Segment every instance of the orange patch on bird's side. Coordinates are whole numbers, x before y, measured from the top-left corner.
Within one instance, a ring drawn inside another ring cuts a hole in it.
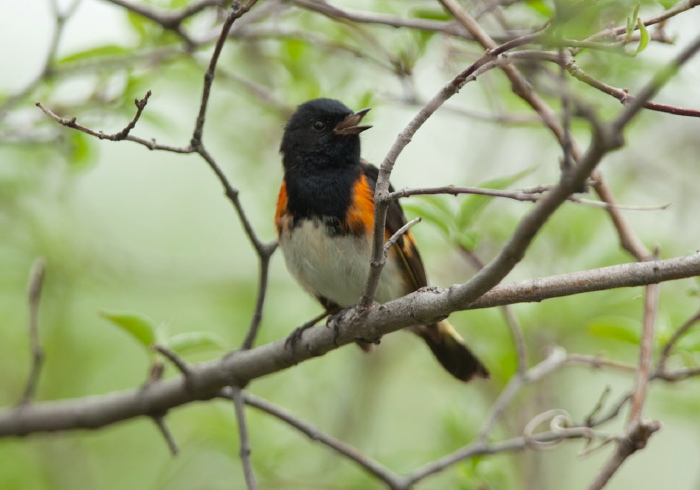
[[[287,212],[286,210],[288,201],[286,189],[286,184],[287,183],[283,182],[280,189],[278,196],[275,215],[274,221],[278,234],[281,234],[284,223],[284,217]]]
[[[352,204],[348,210],[346,216],[345,224],[347,231],[355,235],[363,235],[372,232],[374,224],[374,200],[373,202],[374,193],[368,183],[366,178],[363,174],[354,184],[353,193]]]

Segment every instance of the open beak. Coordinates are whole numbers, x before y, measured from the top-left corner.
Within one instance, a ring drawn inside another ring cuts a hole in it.
[[[349,115],[336,126],[333,131],[337,135],[356,135],[372,127],[371,125],[358,125],[364,117],[372,108],[365,108]]]

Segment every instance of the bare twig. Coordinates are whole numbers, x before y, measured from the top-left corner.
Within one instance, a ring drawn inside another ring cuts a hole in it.
[[[39,331],[39,308],[46,267],[46,262],[44,258],[38,258],[35,261],[30,272],[29,279],[28,293],[29,313],[29,335],[32,357],[31,367],[23,395],[20,401],[20,405],[25,405],[31,402],[34,396],[44,356],[43,350],[41,346]]]
[[[537,381],[546,375],[557,369],[567,361],[567,355],[564,349],[560,348],[554,348],[546,359],[529,370],[522,374],[519,373],[511,377],[508,383],[492,406],[486,419],[480,431],[478,440],[482,443],[486,441],[496,423],[500,418],[506,408],[510,403],[515,395],[519,392],[524,385]]]
[[[234,2],[221,28],[220,34],[215,45],[210,61],[209,66],[204,76],[204,82],[200,107],[192,137],[192,146],[196,148],[201,145],[202,133],[206,118],[206,113],[212,84],[215,76],[218,60],[229,32],[234,22],[250,10],[258,0],[249,0],[243,5],[239,5],[238,2]]]
[[[154,344],[150,347],[161,354],[171,362],[180,372],[187,379],[191,373],[189,366],[185,362],[179,355],[170,349],[162,345],[158,344]]]
[[[236,386],[231,386],[231,397],[234,404],[237,417],[240,443],[240,450],[239,452],[243,467],[246,482],[248,490],[255,490],[258,488],[250,459],[251,451],[245,415],[244,399],[242,390]]]
[[[361,467],[387,484],[391,488],[404,488],[403,478],[381,464],[365,455],[353,447],[320,430],[316,427],[298,418],[284,408],[275,405],[268,401],[245,392],[244,399],[247,404],[273,416],[295,428],[305,434],[313,441],[318,441],[345,457],[355,462]],[[229,398],[228,393],[224,395]]]
[[[616,438],[617,442],[617,446],[616,451],[597,475],[589,486],[587,490],[600,490],[605,486],[613,475],[626,460],[631,455],[638,450],[644,448],[650,436],[661,428],[660,422],[655,421],[637,421],[627,430],[623,436]]]
[[[150,89],[146,94],[144,98],[140,99],[135,99],[134,102],[137,108],[137,111],[133,119],[119,132],[112,134],[106,134],[101,131],[95,131],[76,122],[76,117],[69,119],[60,117],[37,101],[35,105],[41,109],[45,114],[55,120],[60,124],[67,127],[78,130],[85,133],[98,138],[113,141],[119,141],[127,139],[131,130],[135,127],[151,95]]]
[[[392,200],[418,195],[432,195],[443,194],[452,195],[469,194],[505,198],[525,202],[538,202],[546,192],[552,189],[555,185],[542,185],[530,188],[509,190],[448,185],[443,187],[425,188],[405,188],[388,194],[385,199]],[[613,204],[603,201],[599,201],[580,198],[575,194],[566,199],[574,203],[607,210],[611,209],[635,211],[656,211],[668,208],[671,203],[653,206],[642,206]]]
[[[666,367],[666,363],[673,349],[681,338],[700,320],[700,311],[698,311],[679,327],[664,346],[658,360],[657,367],[657,372],[664,372]]]
[[[253,347],[262,318],[262,312],[266,296],[268,282],[270,259],[277,246],[277,242],[273,242],[264,246],[262,250],[263,252],[260,256],[260,264],[258,288],[256,303],[246,337],[241,346],[244,349],[249,349]],[[241,216],[242,220],[245,217]]]
[[[645,306],[644,313],[642,337],[640,346],[639,363],[628,421],[628,425],[632,425],[641,419],[644,403],[646,399],[648,384],[650,376],[653,352],[655,323],[656,316],[658,309],[659,291],[660,287],[657,283],[646,286]]]
[[[392,246],[394,246],[399,239],[412,227],[423,219],[421,217],[417,217],[407,223],[398,230],[388,239],[384,245],[383,258],[384,256],[384,262],[388,255]],[[382,262],[381,266],[385,265]]]
[[[628,457],[638,450],[645,447],[650,436],[661,427],[660,422],[642,420],[642,413],[648,390],[653,351],[655,317],[658,309],[659,284],[651,284],[646,287],[642,340],[640,347],[639,362],[634,388],[631,398],[631,404],[624,436],[617,439],[617,446],[615,451],[590,485],[587,490],[598,490],[603,488]]]
[[[519,321],[512,308],[508,305],[503,305],[501,309],[512,336],[516,354],[518,370],[517,373],[521,376],[525,374],[528,366],[527,351],[525,340],[522,328]],[[465,247],[461,246],[461,250],[477,270],[482,270],[485,264],[474,251],[470,250]]]
[[[103,0],[118,6],[137,14],[154,22],[160,25],[165,29],[173,31],[185,41],[190,48],[197,44],[182,28],[182,23],[189,18],[208,8],[215,7],[222,7],[224,3],[222,0],[202,0],[192,3],[178,12],[162,11],[136,4],[123,0]]]
[[[650,100],[676,73],[678,69],[696,54],[700,48],[700,35],[695,40],[682,50],[672,61],[663,68],[655,73],[651,80],[628,105],[625,111],[620,114],[613,123],[614,129],[619,130],[628,124],[631,119],[644,107],[646,102]]]
[[[173,456],[177,456],[179,452],[178,445],[169,429],[166,424],[164,416],[160,415],[152,417],[161,434],[165,439],[167,444],[170,451]]]

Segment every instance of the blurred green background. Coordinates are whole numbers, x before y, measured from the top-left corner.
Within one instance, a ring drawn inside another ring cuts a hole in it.
[[[90,127],[110,133],[120,130],[134,114],[133,99],[154,92],[134,134],[168,144],[187,146],[198,108],[202,81],[211,46],[187,55],[176,35],[105,1],[83,0],[68,21],[56,54],[55,75],[37,84],[16,102],[6,98],[27,88],[41,70],[54,28],[49,1],[31,0],[0,5],[0,108],[0,224],[0,406],[12,406],[21,394],[30,365],[26,296],[27,274],[36,256],[46,257],[48,268],[41,309],[41,334],[46,360],[38,388],[38,401],[78,397],[139,386],[148,374],[149,358],[134,340],[99,315],[100,311],[135,311],[171,332],[202,332],[220,337],[226,349],[236,348],[244,338],[255,298],[258,262],[215,176],[198,156],[152,151],[133,143],[100,141],[56,125],[33,106],[35,100]],[[282,174],[277,149],[288,110],[318,95],[339,98],[352,108],[374,107],[368,118],[375,128],[363,134],[363,157],[378,164],[418,108],[410,101],[427,99],[481,52],[476,46],[439,34],[337,22],[283,3],[261,2],[253,11],[271,9],[226,44],[214,86],[203,140],[240,194],[256,230],[266,240],[273,240],[272,214]],[[455,313],[450,319],[493,373],[493,380],[463,386],[445,375],[419,340],[403,333],[389,335],[370,357],[350,346],[252,383],[249,390],[276,403],[399,472],[407,472],[473,440],[494,400],[517,366],[513,346],[500,310]],[[151,420],[134,420],[100,430],[0,440],[0,489],[203,489],[244,488],[233,407],[222,401],[191,404],[170,413],[167,420],[182,452],[173,459]],[[500,73],[490,72],[464,88],[416,134],[391,177],[396,188],[453,184],[474,186],[511,176],[513,188],[552,183],[558,178],[560,149],[547,131],[534,124],[500,124],[478,114],[532,116]],[[605,160],[601,168],[622,203],[650,206],[672,203],[667,210],[625,212],[647,247],[660,246],[662,259],[694,253],[699,239],[697,189],[700,122],[648,111],[627,132],[628,145]],[[544,358],[548,345],[635,363],[642,311],[642,288],[595,293],[514,307],[527,339],[531,364]],[[427,218],[414,229],[432,284],[445,286],[466,281],[474,271],[457,246],[471,246],[484,261],[493,257],[531,204],[505,200],[471,202],[479,214],[459,224],[451,222],[470,197],[415,198],[404,202],[409,214]],[[647,449],[631,457],[607,489],[665,488],[700,489],[699,380],[676,385],[653,384],[646,415],[664,422]],[[269,416],[249,408],[252,460],[262,489],[368,489],[382,486],[349,462]],[[507,454],[471,459],[417,485],[421,489],[584,489],[609,455],[610,447],[580,459],[581,441],[562,444],[553,451]],[[547,225],[507,282],[628,262],[604,210],[567,203]],[[591,411],[607,385],[616,399],[633,384],[630,376],[579,367],[566,367],[537,384],[526,388],[508,409],[494,439],[517,436],[533,415],[560,407],[580,421]],[[636,58],[584,52],[576,60],[586,71],[614,86],[638,90],[659,66],[695,36],[699,12],[690,10],[665,26],[677,45],[653,43]],[[268,299],[258,344],[281,338],[321,310],[289,277],[279,253],[274,255]],[[662,285],[658,346],[699,306],[697,282],[685,280]],[[663,103],[700,108],[700,60],[694,60],[657,97]],[[349,1],[336,3],[356,9],[422,18],[447,18],[433,1]],[[627,2],[605,2],[570,35],[584,37],[614,21],[620,26],[633,9]],[[518,29],[540,25],[547,19],[548,2],[525,2],[505,10]],[[621,111],[620,103],[572,79],[568,86],[608,118]],[[700,337],[696,331],[684,340],[672,366],[697,365]],[[184,24],[198,39],[217,34],[218,20],[208,12]],[[583,147],[590,136],[584,123],[574,123],[575,136]],[[186,355],[191,362],[215,358],[222,349]],[[658,14],[664,2],[646,2],[639,16]],[[186,2],[163,0],[152,5],[176,9]],[[621,427],[622,418],[603,429],[613,433]],[[548,76],[532,71],[533,83]],[[556,108],[557,98],[543,92]],[[496,28],[487,15],[483,25]]]

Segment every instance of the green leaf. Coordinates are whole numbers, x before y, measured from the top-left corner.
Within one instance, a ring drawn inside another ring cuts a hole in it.
[[[445,9],[429,8],[415,8],[410,11],[409,14],[410,17],[432,20],[447,21],[451,20],[451,16],[449,14]]]
[[[117,312],[101,311],[100,315],[113,323],[129,334],[148,349],[156,341],[156,328],[153,322],[148,318],[140,314],[133,312]]]
[[[474,231],[466,231],[468,232],[454,234],[458,244],[466,250],[472,251],[476,249],[480,241],[480,234]]]
[[[450,238],[453,225],[453,213],[450,211],[446,213],[445,210],[438,206],[435,206],[433,202],[427,201],[417,203],[407,203],[402,205],[404,209],[415,216],[421,216],[424,220],[437,226],[443,232],[446,237]]]
[[[695,331],[686,334],[678,343],[678,349],[683,350],[689,352],[696,352],[700,351],[700,331]]]
[[[640,40],[636,50],[635,49],[635,54],[641,53],[647,46],[650,40],[650,36],[648,31],[641,18],[637,18],[637,25],[640,31]]]
[[[641,328],[640,322],[627,317],[607,316],[597,318],[591,321],[588,326],[589,333],[594,336],[612,339],[634,344],[639,344]]]
[[[456,224],[459,231],[462,231],[472,226],[475,221],[479,217],[486,207],[495,197],[471,194],[467,196],[461,204],[458,215],[456,219]],[[534,167],[514,174],[494,179],[478,185],[478,187],[502,190],[517,182],[534,171]]]
[[[533,10],[544,17],[551,18],[554,14],[554,10],[547,2],[540,0],[530,0],[525,3]]]
[[[80,61],[103,57],[123,55],[131,53],[131,50],[121,46],[110,44],[81,51],[65,56],[56,62],[60,65]]]
[[[138,36],[141,44],[149,37],[149,27],[147,24],[148,21],[142,16],[131,11],[127,11],[127,19],[130,25],[134,31]]]
[[[626,24],[625,42],[628,42],[631,38],[635,29],[638,17],[639,10],[640,8],[640,4],[637,4],[633,13],[632,16],[627,17]]]
[[[225,341],[217,335],[207,332],[188,332],[186,333],[176,334],[165,342],[165,346],[181,355],[185,355],[190,353],[199,351],[224,350],[226,349]]]
[[[302,59],[307,49],[307,45],[305,41],[300,40],[296,39],[287,39],[283,44],[286,54],[290,60],[295,61]]]
[[[72,131],[69,137],[69,147],[68,162],[70,167],[76,171],[84,171],[90,167],[96,160],[97,154],[97,149],[91,137],[84,133],[77,131]]]

